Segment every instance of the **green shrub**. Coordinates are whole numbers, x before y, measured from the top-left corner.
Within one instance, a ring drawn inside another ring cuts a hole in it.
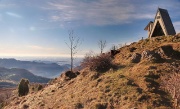
[[[18,95],[20,96],[24,96],[28,94],[29,90],[29,81],[26,79],[21,79],[21,80],[18,86]]]

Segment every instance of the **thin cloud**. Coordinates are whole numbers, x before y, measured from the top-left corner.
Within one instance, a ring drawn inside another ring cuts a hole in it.
[[[67,0],[63,0],[59,1],[60,0],[53,0],[55,1],[48,2],[46,7],[43,7],[43,9],[52,11],[52,13],[49,19],[55,22],[59,22],[63,23],[72,22],[79,24],[90,25],[108,25],[121,24],[128,23],[132,22],[136,20],[151,19],[153,19],[155,15],[154,12],[155,8],[159,7],[158,6],[154,0],[149,7],[149,3],[142,1],[119,0],[110,0],[82,1]],[[174,1],[167,4],[167,2],[166,2],[160,6],[164,7],[172,7],[176,2]],[[173,5],[168,5],[171,4]]]
[[[116,23],[120,24],[125,22],[125,23],[129,22],[128,20],[134,16],[134,6],[128,3],[120,3],[116,0],[104,1],[100,0],[96,1],[84,2],[82,1],[78,2],[71,0],[67,1],[69,2],[63,2],[65,1],[59,2],[48,2],[49,8],[46,9],[53,10],[57,10],[56,15],[51,16],[51,20],[55,21],[66,22],[79,22],[83,24],[99,25],[103,25],[118,24]]]
[[[131,23],[138,20],[152,19],[154,18],[156,9],[159,7],[175,10],[172,17],[178,17],[180,8],[179,9],[180,2],[177,0],[170,0],[172,1],[166,0],[167,1],[161,0],[152,0],[147,2],[147,1],[142,0],[136,1],[138,0],[77,0],[44,0],[35,0],[27,1],[22,0],[18,1],[6,1],[1,2],[0,6],[0,10],[2,8],[17,6],[15,7],[21,7],[25,6],[32,7],[41,11],[45,13],[43,17],[43,21],[47,21],[51,23],[54,22],[58,22],[59,26],[64,28],[65,26],[72,25],[97,25],[101,26],[108,25],[116,25],[128,23]],[[11,13],[7,13],[8,15],[19,18],[23,17],[15,13],[9,12]]]
[[[22,16],[18,14],[10,12],[6,12],[6,14],[12,17],[18,18],[22,18]]]

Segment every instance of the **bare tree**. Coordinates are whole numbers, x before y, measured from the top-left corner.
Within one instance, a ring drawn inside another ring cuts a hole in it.
[[[106,40],[99,40],[98,44],[100,49],[102,55],[104,48],[105,48],[107,43]]]
[[[113,46],[109,49],[112,50],[117,50],[118,48],[118,46],[116,45],[111,45]]]
[[[77,49],[80,44],[80,38],[75,36],[74,33],[73,29],[72,31],[71,29],[69,32],[69,44],[66,42],[65,42],[69,48],[71,53],[71,71],[72,73],[73,66],[74,56],[77,52]]]
[[[174,101],[174,105],[175,109],[179,106],[177,105],[180,105],[180,74],[176,73],[171,73],[173,74],[163,76],[161,79],[162,81],[161,85],[167,92],[168,90],[168,92],[172,97]]]

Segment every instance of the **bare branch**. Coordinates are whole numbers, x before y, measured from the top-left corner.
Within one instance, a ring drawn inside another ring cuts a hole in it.
[[[69,49],[70,48],[71,50],[71,47],[67,44],[69,43],[65,42]]]

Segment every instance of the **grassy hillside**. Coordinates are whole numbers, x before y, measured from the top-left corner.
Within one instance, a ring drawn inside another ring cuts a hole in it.
[[[154,38],[150,40],[149,39],[141,40],[132,44],[118,49],[118,54],[115,55],[113,61],[119,67],[115,69],[111,69],[107,71],[102,73],[90,70],[89,68],[85,68],[81,70],[79,76],[73,76],[67,75],[67,72],[63,74],[58,78],[54,79],[48,86],[41,90],[35,93],[31,93],[24,97],[18,97],[15,95],[6,103],[5,109],[15,108],[46,109],[82,109],[80,108],[89,109],[173,109],[173,100],[171,95],[161,88],[161,78],[172,73],[180,73],[180,35],[175,36],[163,36]]]

